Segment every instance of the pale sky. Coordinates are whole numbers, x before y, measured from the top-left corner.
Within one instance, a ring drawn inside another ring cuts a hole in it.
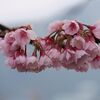
[[[71,0],[73,1],[69,0],[0,0],[0,22],[3,23],[13,23],[17,21],[21,21],[30,20],[35,21],[33,20],[37,21],[35,20],[41,20],[49,17],[59,12],[59,13],[64,9],[66,9],[66,12],[70,10],[73,7],[82,3],[82,4],[86,2],[88,0]]]

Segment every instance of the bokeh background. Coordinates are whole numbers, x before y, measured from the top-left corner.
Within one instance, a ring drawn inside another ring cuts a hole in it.
[[[100,70],[95,70],[91,69],[86,73],[75,72],[75,71],[63,69],[58,70],[52,69],[48,69],[42,72],[35,74],[37,73],[20,73],[15,70],[10,69],[4,62],[4,57],[1,53],[0,58],[0,100],[100,100]],[[100,11],[99,13],[100,5],[100,0],[0,0],[0,23],[6,25],[10,27],[14,27],[26,24],[30,24],[33,26],[33,30],[36,32],[38,36],[45,36],[47,32],[47,27],[49,23],[56,20],[71,19],[75,19],[83,22],[87,24],[92,24],[99,20],[100,18]],[[31,47],[30,50],[31,52]]]

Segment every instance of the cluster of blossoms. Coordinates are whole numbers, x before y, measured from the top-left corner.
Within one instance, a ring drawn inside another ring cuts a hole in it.
[[[12,30],[5,35],[3,39],[2,37],[0,40],[0,51],[1,51],[5,54],[6,58],[6,63],[14,69],[17,69],[18,71],[25,72],[29,71],[30,72],[39,72],[47,68],[52,68],[50,67],[57,68],[57,69],[63,67],[67,69],[73,69],[77,71],[84,72],[86,72],[90,67],[93,68],[100,68],[100,43],[99,45],[100,39],[100,22],[94,25],[86,25],[75,20],[66,20],[62,21],[58,21],[54,22],[49,25],[48,34],[48,35],[43,38],[37,37],[35,33],[36,32],[33,32],[31,28],[22,27]],[[33,51],[31,55],[28,55],[27,50],[27,45],[30,44],[33,46]]]

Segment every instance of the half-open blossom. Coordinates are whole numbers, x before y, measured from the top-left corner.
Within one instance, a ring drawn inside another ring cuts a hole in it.
[[[79,26],[77,22],[75,21],[66,20],[64,25],[62,27],[63,31],[64,30],[66,34],[72,35],[76,34],[79,30]]]
[[[72,47],[76,47],[78,49],[83,49],[85,44],[85,40],[80,36],[75,36],[71,41],[71,43],[70,43]]]
[[[46,55],[42,55],[39,60],[38,63],[39,61],[38,65],[39,63],[39,67],[43,68],[43,69],[47,67],[51,67],[53,65],[52,62],[53,61],[49,58],[50,57]]]
[[[16,51],[17,50],[13,49],[12,45],[9,44],[4,41],[3,40],[2,49],[2,50],[5,56],[9,57],[13,57]],[[14,48],[16,48],[15,46]]]
[[[79,58],[80,59],[84,56],[88,56],[88,52],[87,54],[84,50],[76,50],[75,55],[75,60],[76,64]]]
[[[14,32],[13,36],[18,44],[22,46],[22,47],[26,45],[28,42],[29,44],[30,38],[27,31],[24,29],[18,29]]]
[[[37,37],[35,32],[31,30],[27,30],[27,34],[29,38],[29,39],[34,40],[38,39],[37,38]]]
[[[33,70],[37,69],[38,65],[38,61],[36,57],[34,56],[30,56],[32,57],[27,57],[27,61],[26,68],[28,71],[35,71]]]
[[[97,23],[93,26],[95,27],[92,31],[94,35],[97,39],[100,39],[100,21],[97,22],[99,23]]]
[[[9,44],[9,45],[13,45],[11,44],[15,41],[15,37],[13,36],[14,32],[10,32],[6,34],[4,38],[5,42]]]
[[[56,21],[54,22],[49,25],[48,32],[50,33],[55,32],[61,30],[64,23],[63,21]]]
[[[67,49],[65,51],[60,54],[60,59],[59,57],[61,64],[64,66],[62,67],[69,68],[70,67],[69,64],[73,62],[74,62],[75,59],[74,58],[75,52],[73,50]]]
[[[25,56],[21,56],[21,55],[17,57],[16,56],[15,63],[15,67],[16,67],[18,71],[23,72],[23,71],[27,71],[26,66],[26,64],[27,60]]]
[[[97,44],[93,41],[89,41],[85,43],[84,50],[90,50],[91,51],[97,48]]]
[[[76,67],[74,67],[77,72],[86,72],[89,68],[89,64],[85,62],[80,62],[76,64],[73,65]]]
[[[54,66],[56,67],[60,67],[61,66],[59,58],[60,58],[60,53],[56,48],[52,48],[52,50],[51,48],[47,54],[50,58],[52,61]]]
[[[91,67],[96,69],[99,68],[100,68],[100,56],[96,56],[91,62]]]
[[[13,43],[14,45],[15,39],[12,34],[15,32],[10,32],[6,34],[4,38],[4,41],[3,39],[1,43],[0,44],[1,44],[0,48],[1,46],[3,53],[7,56],[11,56],[9,57],[14,56],[14,52],[18,49],[17,48],[18,47],[14,46],[12,47]],[[14,47],[14,49],[13,48]],[[16,48],[16,50],[15,49]]]
[[[77,54],[80,55],[77,60],[78,61],[75,61],[69,64],[68,67],[69,65],[68,69],[73,69],[77,71],[78,72],[86,72],[90,66],[90,62],[88,62],[88,55],[86,54],[84,54],[84,51],[82,55],[81,54]]]
[[[91,62],[96,56],[100,56],[100,46],[95,43],[96,42],[90,41],[86,43],[85,46],[84,50],[90,55],[89,58]]]

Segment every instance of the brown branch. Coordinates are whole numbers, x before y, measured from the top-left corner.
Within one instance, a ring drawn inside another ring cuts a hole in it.
[[[0,37],[3,38],[4,38],[5,34],[11,31],[15,31],[16,29],[23,28],[27,30],[31,30],[32,29],[30,25],[24,26],[13,28],[8,27],[4,25],[0,24]]]
[[[5,35],[8,31],[9,33],[11,29],[1,24],[0,25],[0,37],[3,38],[4,38]]]

